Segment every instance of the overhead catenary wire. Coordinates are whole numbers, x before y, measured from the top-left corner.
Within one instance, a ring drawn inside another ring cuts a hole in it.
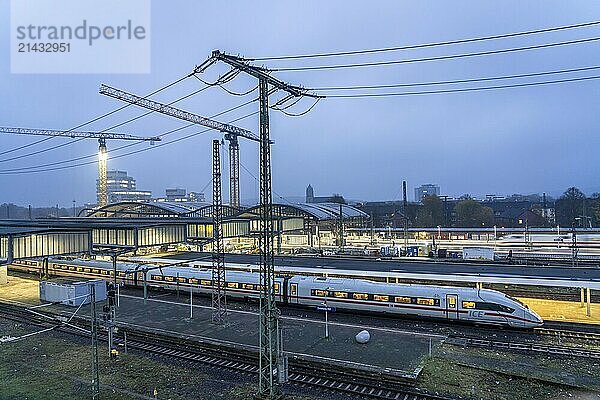
[[[36,141],[7,150],[0,152],[0,155],[2,155],[17,151],[25,148],[30,147],[49,140],[53,138],[54,137],[46,137]]]
[[[535,82],[503,85],[466,88],[462,88],[413,92],[379,93],[346,94],[333,94],[326,97],[327,99],[338,98],[356,98],[379,97],[407,96],[418,95],[424,95],[441,94],[480,91],[514,88],[536,86],[548,85],[591,80],[600,79],[600,75],[572,78],[549,81]]]
[[[417,49],[469,43],[509,38],[547,33],[566,30],[588,27],[599,25],[600,21],[591,21],[589,22],[553,27],[510,33],[447,41],[433,42],[421,44],[410,45],[381,48],[322,53],[295,55],[290,55],[263,57],[256,57],[248,60],[255,61],[266,61],[285,60],[328,57],[345,56],[397,51]]]
[[[516,79],[528,77],[544,76],[548,75],[561,74],[588,71],[600,69],[600,66],[591,66],[585,67],[557,70],[507,75],[498,76],[451,80],[422,82],[404,83],[390,84],[368,85],[317,87],[310,88],[315,91],[353,90],[368,89],[376,89],[393,88],[406,87],[425,86],[444,85],[464,83],[470,83],[497,80]]]
[[[239,93],[232,91],[228,89],[221,83],[213,82],[213,83],[205,81],[196,75],[194,73],[194,77],[202,83],[206,85],[213,86],[217,86],[219,87],[227,93],[236,96],[245,96],[255,91],[258,87],[258,85],[250,89],[249,89],[245,92]]]
[[[283,113],[284,115],[292,117],[299,117],[305,115],[311,111],[317,104],[322,98],[321,97],[317,98],[316,98],[314,102],[309,108],[304,111],[300,113],[292,113],[285,110],[287,109],[276,109],[279,111]]]
[[[258,176],[257,178],[244,164],[240,162],[240,166],[257,182],[259,182]],[[277,197],[291,205],[295,205],[295,204],[287,199],[283,196],[274,191],[273,192]]]
[[[67,160],[33,166],[0,170],[0,173],[17,172],[27,171],[41,168],[73,162],[88,158],[97,157],[97,152],[86,156],[82,156]],[[245,102],[211,116],[213,118],[229,113],[255,102],[259,100],[257,98]],[[162,138],[175,132],[197,125],[194,123],[190,123],[157,135],[157,136]],[[142,144],[139,142],[133,142],[115,148],[111,150],[111,153],[127,148]],[[78,164],[78,166],[83,165],[87,165],[95,163],[95,161],[84,164]],[[190,97],[187,95],[179,99]],[[168,104],[174,104],[177,100],[175,101]],[[153,147],[161,147],[156,145]]]
[[[36,155],[59,148],[79,142],[87,138],[79,138],[61,144],[22,155],[0,160],[0,162],[4,162],[11,161]],[[114,114],[132,105],[133,104],[126,104],[113,110],[91,119],[70,129],[63,131],[63,133],[68,133]],[[177,84],[190,77],[194,73],[191,73],[163,86],[144,96],[143,98],[148,98]],[[55,138],[56,137],[52,136],[32,143],[27,145],[19,146],[18,150],[24,148]],[[5,154],[17,150],[17,148],[5,151],[1,154]],[[100,133],[105,132],[110,129],[115,129],[111,127],[98,132]]]
[[[298,72],[320,70],[331,70],[353,68],[376,67],[414,63],[455,59],[510,53],[540,49],[579,44],[594,42],[600,40],[600,37],[589,38],[527,46],[523,47],[516,47],[504,49],[465,53],[409,59],[368,62],[311,66],[288,67],[276,68],[267,68],[272,72]]]
[[[166,142],[155,145],[154,146],[125,153],[109,157],[112,159],[116,159],[140,153],[158,148],[185,140],[213,130],[213,128],[208,128],[201,131],[197,132]],[[34,170],[12,171],[13,172],[5,171],[0,171],[0,175],[40,173],[73,168],[88,165],[96,164],[96,161],[90,161],[81,163],[50,168],[46,168]],[[259,112],[254,112],[249,114],[248,114],[230,121],[227,123],[233,123],[257,114]],[[213,118],[219,116],[239,108],[242,105],[239,105],[219,113],[210,117]],[[188,124],[177,129],[180,130],[196,124]],[[255,99],[251,102],[257,101]]]

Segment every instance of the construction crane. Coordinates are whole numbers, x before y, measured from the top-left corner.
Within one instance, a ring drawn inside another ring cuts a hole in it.
[[[140,137],[122,133],[102,132],[78,131],[67,131],[44,129],[36,129],[13,127],[0,127],[0,133],[13,134],[46,136],[76,138],[97,138],[99,143],[98,164],[98,206],[101,207],[108,204],[107,182],[107,153],[106,140],[149,141],[151,144],[156,141],[161,141],[160,137]]]
[[[248,130],[225,123],[218,122],[202,116],[195,114],[164,104],[135,95],[103,84],[100,88],[99,93],[128,103],[186,121],[211,128],[225,133],[224,137],[229,143],[229,159],[230,165],[229,184],[230,206],[235,207],[240,207],[239,157],[239,146],[238,137],[242,137],[256,142],[260,142],[260,138]]]

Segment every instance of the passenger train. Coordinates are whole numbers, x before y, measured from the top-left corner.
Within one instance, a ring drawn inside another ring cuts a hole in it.
[[[496,245],[501,246],[522,245],[526,243],[540,247],[567,247],[572,245],[572,233],[566,232],[567,233],[555,234],[531,233],[526,236],[524,233],[519,233],[509,234],[499,237],[496,242]],[[577,245],[581,247],[600,247],[600,234],[588,233],[582,233],[580,232],[576,234]]]
[[[459,287],[380,283],[359,279],[318,277],[295,275],[276,277],[274,283],[276,301],[283,304],[311,307],[326,304],[341,310],[383,313],[397,315],[403,315],[522,328],[530,328],[543,325],[543,319],[518,300],[495,290]],[[198,263],[191,263],[197,266],[157,267],[146,272],[146,281],[148,285],[169,289],[184,288],[199,293],[210,294],[212,289],[212,270]],[[112,266],[109,262],[80,260],[55,260],[48,261],[48,271],[50,275],[65,276],[82,276],[107,279],[112,279]],[[227,270],[225,282],[227,296],[240,299],[257,299],[261,289],[259,273]],[[132,263],[117,263],[117,280],[127,285],[143,286],[144,276],[140,265]],[[22,261],[12,264],[11,268],[31,273],[39,273],[40,267],[37,261]],[[145,264],[143,268],[153,267]]]

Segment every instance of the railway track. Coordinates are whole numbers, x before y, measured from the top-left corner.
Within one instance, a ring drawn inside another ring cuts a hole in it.
[[[600,343],[600,333],[582,331],[568,330],[559,329],[553,328],[547,328],[535,328],[534,331],[537,334],[547,336],[555,337],[559,339],[563,339],[567,338],[572,339],[577,339],[596,342]]]
[[[583,347],[565,346],[550,345],[530,342],[520,342],[495,340],[466,337],[454,336],[447,339],[444,343],[466,347],[473,347],[493,349],[501,349],[513,351],[519,351],[540,353],[552,355],[557,355],[595,359],[600,359],[600,350],[591,349]]]
[[[303,387],[336,392],[356,397],[386,400],[451,400],[451,398],[425,393],[401,383],[386,380],[377,374],[368,375],[364,373],[362,376],[344,371],[333,371],[330,366],[316,365],[310,362],[294,360],[290,365],[290,371],[288,377],[289,383]],[[115,340],[115,344],[121,349],[128,348],[162,357],[207,365],[253,375],[258,373],[256,354],[224,349],[212,349],[181,339],[128,330],[126,341],[122,331]],[[53,326],[59,331],[87,338],[86,332],[90,322],[84,318],[73,318],[70,324],[65,326],[63,318],[50,315],[33,314],[20,307],[0,303],[0,317],[26,324],[45,328]],[[98,339],[106,341],[108,336],[101,332]]]

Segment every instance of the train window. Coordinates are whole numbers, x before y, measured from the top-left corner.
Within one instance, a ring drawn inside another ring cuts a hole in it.
[[[170,276],[164,276],[164,280],[168,282],[172,282],[176,279],[174,277]]]
[[[99,274],[100,272],[100,270],[98,269],[92,269],[92,272],[95,274]]]
[[[83,272],[84,270],[84,268],[82,267],[77,267],[77,271],[79,272]]]
[[[408,304],[412,303],[412,298],[410,297],[395,297],[395,302],[398,303],[403,303]]]
[[[106,275],[107,275],[110,273],[106,270],[101,270],[101,274]]]
[[[187,283],[187,278],[183,277],[178,277],[177,280],[178,282],[183,283]]]
[[[501,304],[497,305],[500,307],[500,311],[502,311],[506,313],[512,313],[516,310],[512,308],[504,305],[499,305]]]
[[[463,301],[462,304],[462,308],[470,309],[474,309],[475,307],[475,302],[469,301]]]
[[[425,305],[432,306],[436,305],[436,299],[426,298],[417,298],[417,299],[416,303],[420,305]]]
[[[368,300],[369,296],[368,294],[364,293],[353,293],[352,295],[353,299],[360,300]]]
[[[312,292],[312,294],[313,296],[317,296],[324,297],[328,295],[328,291],[324,290],[317,289],[313,289]]]
[[[297,284],[291,284],[290,287],[290,294],[293,296],[297,296]]]
[[[228,282],[227,285],[228,288],[238,288],[239,284],[235,282]]]
[[[514,312],[514,309],[510,307],[494,303],[478,302],[476,302],[475,307],[475,308],[480,310],[501,311],[506,313],[510,313]]]
[[[348,294],[347,292],[335,291],[334,293],[333,291],[333,296],[337,298],[348,298]]]
[[[202,280],[201,279],[200,284],[206,286],[210,286],[212,285],[212,281],[210,280]]]
[[[152,275],[151,278],[151,280],[160,281],[164,280],[162,279],[164,278],[160,275]]]
[[[120,278],[126,277],[126,273],[122,272],[119,272],[117,273],[118,277],[122,277]]]
[[[76,271],[78,269],[76,267],[70,266],[68,269],[72,271]]]
[[[522,302],[518,299],[511,296],[505,294],[505,297],[519,304],[524,307],[528,307],[525,305],[526,304]]]
[[[198,284],[199,280],[195,278],[190,278],[189,281],[190,284]]]
[[[242,283],[242,288],[245,289],[250,290],[254,290],[254,285],[252,284],[244,283],[243,285]]]
[[[388,302],[389,300],[389,296],[387,295],[375,295],[377,294],[373,295],[373,300],[377,301]]]
[[[457,300],[455,296],[449,296],[447,299],[447,306],[450,308],[456,308],[456,306]]]
[[[84,268],[84,272],[89,273],[91,272],[91,269],[89,268]]]

